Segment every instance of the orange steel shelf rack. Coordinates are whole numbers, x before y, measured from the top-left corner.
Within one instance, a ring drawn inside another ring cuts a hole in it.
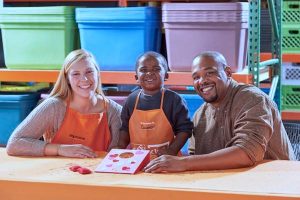
[[[29,3],[27,2],[34,3],[46,3],[61,2],[59,3],[74,2],[118,2],[118,5],[122,7],[126,7],[128,6],[128,2],[142,2],[146,3],[151,2],[170,2],[170,0],[151,0],[152,1],[146,0],[3,0],[4,3]],[[205,2],[207,0],[192,0],[189,2],[201,2],[201,1]],[[215,0],[215,2],[225,2],[229,0],[227,0]],[[182,0],[171,0],[173,2],[182,2]]]
[[[52,83],[56,82],[60,70],[20,70],[0,69],[0,82],[47,82]],[[136,81],[134,77],[135,72],[129,72],[103,71],[100,73],[101,77],[101,82],[104,84],[136,84]],[[192,85],[192,77],[190,72],[169,72],[169,79],[164,83],[167,85],[178,85],[187,86]],[[282,116],[283,120],[300,120],[300,112],[290,111],[283,111]],[[236,81],[245,83],[252,84],[252,76],[248,74],[233,74],[233,77]]]
[[[47,82],[52,83],[56,82],[59,72],[59,70],[20,70],[0,69],[0,82],[41,82]],[[131,71],[126,72],[112,71],[100,71],[101,81],[104,84],[137,84],[135,78],[134,79],[135,72]],[[187,86],[192,85],[192,76],[190,72],[169,72],[169,79],[164,83],[167,85],[180,85]],[[236,81],[251,84],[252,82],[252,76],[248,74],[233,74],[233,77]]]
[[[126,2],[150,2],[149,0],[115,0],[4,0],[4,3],[23,3],[34,2],[39,3],[56,2],[90,2]],[[169,0],[152,0],[151,2],[169,2]],[[181,0],[170,0],[173,2],[179,2],[183,0]],[[199,2],[201,0],[195,0],[195,2]]]
[[[300,121],[300,111],[290,111],[284,110],[283,112],[282,110],[281,116],[282,114],[282,118],[283,120],[287,120],[290,121],[288,120],[295,121]]]
[[[20,70],[0,69],[0,82],[47,82],[52,83],[56,82],[60,70]],[[136,81],[134,77],[135,72],[103,71],[100,73],[101,77],[101,82],[104,84],[136,84]],[[178,85],[187,86],[192,85],[192,77],[190,72],[169,72],[169,79],[164,83],[167,85]],[[300,112],[288,111],[283,111],[282,116],[283,120],[300,120]],[[233,74],[233,77],[236,81],[245,83],[252,84],[252,76],[248,74]]]
[[[285,62],[300,62],[300,54],[283,54],[282,57],[282,61]],[[268,60],[272,58],[272,54],[270,53],[261,53],[260,56],[261,61],[263,61]]]

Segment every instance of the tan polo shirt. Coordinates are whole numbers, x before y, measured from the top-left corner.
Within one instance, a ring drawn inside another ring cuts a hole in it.
[[[251,160],[255,163],[264,159],[274,159],[295,160],[295,156],[293,152],[292,147],[285,130],[276,104],[264,93],[259,88],[250,85],[240,84],[233,80],[231,80],[229,88],[224,100],[217,109],[208,103],[204,103],[196,112],[193,119],[194,125],[194,130],[189,149],[191,153],[198,154],[207,154],[231,146],[237,146],[241,148],[247,153]]]

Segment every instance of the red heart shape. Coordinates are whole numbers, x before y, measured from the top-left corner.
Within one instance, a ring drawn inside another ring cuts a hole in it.
[[[77,171],[81,174],[91,174],[92,172],[90,169],[86,168],[79,168]]]
[[[123,168],[122,166],[122,170],[130,170],[130,167],[124,166]]]
[[[112,154],[110,155],[109,156],[109,157],[113,157],[114,158],[118,156],[118,154]]]
[[[78,165],[74,165],[74,166],[69,167],[70,170],[74,172],[77,172],[79,168],[80,168],[82,167]]]

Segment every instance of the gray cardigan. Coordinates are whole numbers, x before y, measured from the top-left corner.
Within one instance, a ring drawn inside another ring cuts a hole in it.
[[[45,100],[32,111],[19,125],[13,132],[8,142],[7,146],[9,150],[10,155],[38,156],[43,156],[46,143],[47,142],[39,140],[47,130],[48,130],[53,138],[56,133],[60,127],[63,121],[66,110],[66,106],[63,100],[54,97],[50,97]],[[112,140],[109,148],[116,145],[118,141],[119,135],[119,129],[121,126],[121,121],[120,116],[122,107],[114,101],[109,100],[108,105],[108,122],[111,134]]]

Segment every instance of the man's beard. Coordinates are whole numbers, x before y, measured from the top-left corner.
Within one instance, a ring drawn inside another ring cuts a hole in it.
[[[217,94],[209,98],[202,97],[204,101],[208,103],[212,103],[216,101],[218,99],[218,95]]]

